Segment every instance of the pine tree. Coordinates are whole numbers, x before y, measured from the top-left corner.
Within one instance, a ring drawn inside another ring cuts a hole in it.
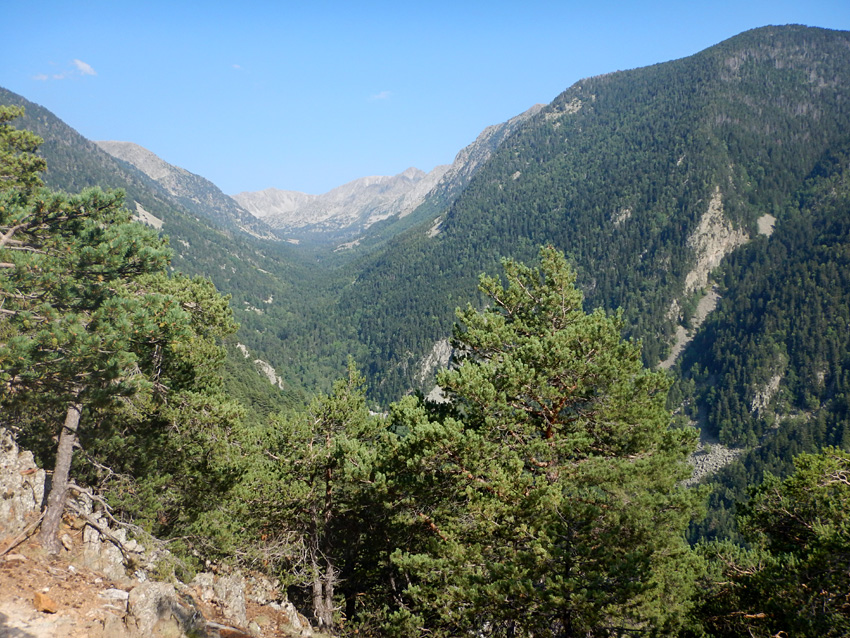
[[[23,138],[4,128],[0,137],[0,155],[8,178],[0,195],[0,230],[3,240],[0,250],[0,320],[0,398],[5,409],[15,408],[41,411],[45,414],[63,413],[51,487],[41,530],[41,541],[50,552],[58,552],[60,547],[56,534],[63,513],[72,459],[83,413],[129,403],[140,405],[169,392],[180,379],[167,370],[200,375],[205,368],[200,364],[201,342],[236,329],[228,309],[205,322],[196,322],[191,312],[205,297],[185,298],[187,289],[200,293],[199,286],[185,287],[182,295],[162,280],[171,254],[166,243],[153,230],[131,221],[130,214],[123,206],[123,194],[90,189],[76,196],[40,190],[37,172],[44,164],[31,158],[37,140],[23,133]],[[173,354],[174,361],[163,360]]]
[[[495,278],[482,276],[480,288],[491,302],[482,312],[471,307],[459,312],[460,325],[454,337],[460,365],[437,376],[450,404],[429,409],[413,398],[396,405],[390,422],[401,434],[384,467],[389,497],[396,499],[398,516],[419,540],[397,549],[392,558],[407,585],[392,619],[399,634],[427,631],[434,635],[551,636],[609,636],[635,631],[672,632],[686,606],[700,562],[683,542],[684,529],[698,508],[699,494],[679,486],[690,472],[686,459],[694,444],[694,431],[670,428],[671,416],[664,406],[669,381],[664,374],[642,368],[639,344],[621,339],[622,321],[599,310],[587,314],[563,255],[550,248],[541,251],[542,266],[534,270],[509,260],[504,262],[506,286]]]
[[[20,107],[0,106],[0,193],[16,192],[23,195],[28,194],[32,189],[41,185],[39,174],[46,166],[45,160],[36,153],[43,140],[31,132],[14,128],[9,122],[24,115],[24,109]],[[7,229],[0,241],[0,247],[5,246]]]
[[[350,360],[347,377],[336,381],[330,394],[316,397],[305,411],[282,415],[272,423],[261,452],[267,458],[264,464],[258,458],[245,482],[249,492],[245,498],[251,509],[250,517],[267,531],[263,535],[270,546],[290,537],[277,568],[287,568],[307,594],[317,626],[324,631],[334,630],[338,599],[337,585],[346,585],[350,559],[359,543],[361,513],[358,506],[363,488],[369,483],[374,457],[374,440],[378,433],[379,421],[370,415],[365,402],[364,379]]]
[[[704,601],[697,613],[708,631],[716,637],[745,635],[769,638],[776,635],[834,637],[850,635],[850,610],[847,599],[850,583],[850,453],[836,448],[827,448],[819,454],[801,454],[794,459],[795,473],[784,480],[769,474],[761,485],[753,489],[751,501],[741,507],[737,518],[749,549],[743,549],[728,542],[709,543],[699,549],[712,560],[713,578],[706,581]]]

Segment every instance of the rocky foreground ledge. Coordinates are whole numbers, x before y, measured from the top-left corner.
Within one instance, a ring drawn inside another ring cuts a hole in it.
[[[38,520],[44,496],[46,473],[35,465],[31,452],[20,452],[10,432],[0,429],[0,638],[230,638],[273,638],[315,635],[309,623],[281,593],[276,583],[260,575],[223,570],[198,574],[190,583],[156,581],[152,574],[168,553],[154,542],[130,538],[126,529],[114,524],[100,507],[82,492],[72,499],[60,533],[63,549],[59,556],[48,556],[40,546],[26,539],[30,530]]]

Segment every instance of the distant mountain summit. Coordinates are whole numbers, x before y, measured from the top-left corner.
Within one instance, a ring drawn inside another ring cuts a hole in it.
[[[415,208],[418,198],[410,194],[420,192],[419,184],[424,181],[431,186],[448,167],[440,167],[429,174],[415,168],[409,168],[396,176],[372,176],[360,178],[333,189],[322,196],[271,188],[256,192],[245,192],[232,196],[241,206],[276,229],[291,232],[301,229],[313,232],[349,230],[358,232],[388,217],[409,212],[411,200]]]
[[[402,219],[424,205],[429,205],[429,210],[443,209],[464,189],[472,177],[511,133],[542,109],[545,105],[535,105],[523,113],[501,124],[488,127],[469,145],[460,151],[451,165],[440,165],[428,173],[412,167],[394,176],[373,176],[357,179],[319,195],[270,188],[260,191],[238,193],[232,197],[244,208],[286,236],[298,239],[307,238],[335,241],[353,238],[378,222],[394,218]]]
[[[156,182],[191,211],[197,210],[199,214],[210,219],[224,228],[241,231],[259,238],[276,239],[274,232],[269,226],[252,215],[208,180],[185,169],[169,164],[152,152],[132,142],[114,141],[97,141],[97,145],[108,154],[133,166]]]

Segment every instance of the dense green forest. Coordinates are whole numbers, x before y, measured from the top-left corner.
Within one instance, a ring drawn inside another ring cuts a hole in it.
[[[753,448],[746,457],[723,469],[715,481],[710,517],[699,528],[701,535],[712,537],[732,534],[730,509],[746,495],[747,486],[760,483],[765,472],[784,475],[791,469],[793,457],[802,452],[813,452],[830,445],[850,449],[850,356],[850,215],[850,157],[846,148],[829,152],[817,165],[801,190],[785,204],[783,223],[770,238],[762,237],[732,254],[719,278],[723,299],[681,361],[682,381],[695,416],[704,420],[704,427],[725,443]]]
[[[686,59],[582,80],[510,133],[461,192],[432,200],[406,219],[378,225],[354,252],[338,253],[247,236],[229,221],[175,199],[131,165],[116,161],[36,105],[2,90],[0,102],[27,110],[4,110],[0,154],[0,420],[48,466],[75,459],[63,471],[103,493],[119,516],[169,540],[189,571],[199,558],[227,561],[283,577],[292,598],[322,630],[363,635],[708,636],[847,635],[850,538],[849,448],[850,206],[850,35],[802,27],[767,27],[743,34]],[[698,487],[683,487],[698,433],[741,453]],[[450,402],[433,404],[416,393],[434,385],[420,363],[434,343],[453,334],[453,364],[435,377]],[[670,373],[652,371],[668,352],[676,325],[690,329],[692,338]],[[713,287],[720,303],[698,327],[692,322],[697,303]],[[129,221],[139,206],[163,222],[159,232]],[[283,380],[283,391],[258,372],[254,357],[270,362]]]
[[[845,33],[795,27],[751,31],[691,57],[646,68],[614,73],[581,81],[562,94],[508,139],[443,215],[440,235],[430,238],[421,228],[403,235],[383,251],[367,259],[356,282],[343,292],[342,304],[354,309],[359,338],[371,348],[365,369],[383,371],[376,385],[392,397],[415,383],[415,362],[438,338],[447,334],[454,318],[450,309],[474,296],[476,272],[494,270],[502,256],[532,259],[539,245],[550,243],[564,251],[576,268],[590,305],[625,309],[628,334],[643,339],[645,363],[653,365],[662,359],[678,316],[669,316],[673,299],[684,308],[695,290],[685,290],[685,281],[698,257],[689,242],[718,188],[725,218],[748,235],[755,236],[756,219],[767,212],[779,217],[785,201],[799,189],[825,151],[842,143],[850,122],[846,79],[850,61]]]

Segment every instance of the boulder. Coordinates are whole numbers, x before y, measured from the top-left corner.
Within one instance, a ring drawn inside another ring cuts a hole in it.
[[[201,636],[206,635],[206,623],[201,613],[188,601],[181,598],[171,584],[160,582],[149,581],[139,585],[131,590],[128,597],[128,609],[125,622],[131,636],[142,638],[180,638],[185,635],[190,634]]]
[[[225,618],[243,627],[248,623],[245,597],[246,583],[244,576],[240,573],[236,572],[226,575],[217,575],[207,572],[203,572],[196,575],[191,584],[198,592],[202,600],[213,603],[219,606]]]

